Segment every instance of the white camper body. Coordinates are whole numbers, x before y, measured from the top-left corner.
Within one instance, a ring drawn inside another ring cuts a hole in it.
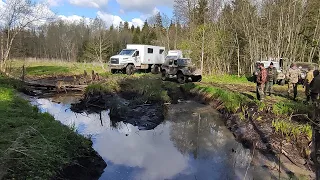
[[[143,70],[152,69],[157,69],[164,63],[165,59],[165,47],[147,45],[133,44],[128,44],[127,47],[120,52],[119,55],[112,56],[110,59],[110,65],[109,65],[112,72],[113,73],[117,71],[118,70],[125,70],[127,74],[131,74],[133,73],[135,69],[145,69]]]

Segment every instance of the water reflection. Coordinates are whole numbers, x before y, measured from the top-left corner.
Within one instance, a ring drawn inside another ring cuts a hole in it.
[[[170,107],[177,111],[169,113],[168,120],[154,129],[149,131],[139,131],[137,127],[121,122],[113,122],[109,120],[108,111],[104,111],[99,114],[76,114],[70,111],[70,104],[65,102],[58,104],[53,102],[49,99],[34,99],[33,103],[40,107],[41,111],[50,113],[58,120],[64,124],[76,127],[78,132],[84,135],[92,135],[93,144],[94,149],[101,155],[108,165],[100,179],[130,179],[135,180],[192,179],[243,179],[248,166],[251,160],[251,156],[249,150],[243,149],[241,145],[234,140],[232,135],[223,125],[219,118],[217,113],[201,109],[202,105],[196,104],[192,104],[194,111],[179,111],[186,108],[177,105]],[[251,178],[258,170],[253,171],[254,166],[249,168],[247,178]],[[263,177],[262,173],[259,169],[259,177]],[[198,110],[195,106],[199,106]]]

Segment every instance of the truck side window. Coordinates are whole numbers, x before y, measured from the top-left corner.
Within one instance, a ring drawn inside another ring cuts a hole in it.
[[[163,54],[164,50],[162,49],[160,49],[159,54]]]
[[[169,60],[169,65],[172,65],[173,64],[173,60]]]
[[[136,51],[134,56],[137,57],[139,56],[139,51]]]
[[[153,48],[148,48],[148,52],[149,54],[153,54]]]
[[[177,60],[174,60],[174,65],[177,66],[178,65]]]

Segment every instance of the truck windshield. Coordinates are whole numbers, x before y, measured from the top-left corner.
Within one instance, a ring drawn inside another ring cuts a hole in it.
[[[168,56],[167,55],[166,60],[170,60],[177,59],[177,56]]]
[[[178,59],[177,62],[179,66],[186,66],[190,64],[191,64],[191,60],[189,59]]]
[[[132,54],[136,51],[134,50],[129,49],[125,49],[123,50],[118,54],[120,55],[124,55],[129,56],[134,55]]]

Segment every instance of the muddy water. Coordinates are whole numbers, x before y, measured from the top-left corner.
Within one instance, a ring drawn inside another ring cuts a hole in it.
[[[79,114],[73,113],[70,109],[70,103],[76,102],[79,97],[75,96],[62,96],[53,98],[39,99],[32,99],[31,102],[39,107],[42,112],[47,112],[51,114],[62,123],[76,128],[77,132],[83,135],[92,137],[93,145],[94,149],[101,155],[108,165],[100,179],[125,180],[162,180],[166,179],[191,180],[232,179],[266,179],[270,179],[267,171],[262,168],[251,165],[252,154],[250,150],[244,149],[242,145],[235,141],[232,134],[225,127],[217,112],[206,106],[192,101],[182,102],[168,107],[168,114],[165,121],[153,130],[145,131],[139,131],[138,127],[120,122],[111,122],[107,111],[101,112],[101,114]]]

